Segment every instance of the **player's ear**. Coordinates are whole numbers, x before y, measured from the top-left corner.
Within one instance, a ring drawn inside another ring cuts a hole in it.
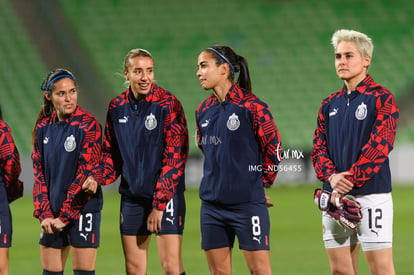
[[[369,67],[371,60],[371,56],[365,56],[363,59],[363,63],[364,67]]]
[[[51,97],[47,91],[44,92],[44,97],[49,101],[51,101]]]
[[[123,72],[125,77],[127,81],[129,81],[128,76],[128,72],[124,70]]]

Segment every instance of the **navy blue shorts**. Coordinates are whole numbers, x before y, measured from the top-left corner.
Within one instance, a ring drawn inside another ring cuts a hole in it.
[[[90,213],[83,213],[79,219],[79,220],[74,223],[68,225],[62,232],[58,232],[51,234],[42,233],[40,239],[39,244],[43,245],[47,247],[60,248],[70,246],[81,248],[95,248],[99,247],[100,241],[100,234],[101,212],[94,212]]]
[[[11,247],[12,237],[12,219],[10,209],[8,205],[6,206],[3,205],[3,208],[1,212],[0,210],[0,248],[7,248]]]
[[[202,241],[202,249],[206,250],[227,247],[233,247],[235,238],[237,236],[240,249],[249,251],[264,250],[270,250],[269,244],[270,222],[267,206],[265,203],[250,203],[235,205],[218,205],[203,201],[201,207],[200,214],[200,218]]]
[[[136,236],[151,235],[152,233],[147,230],[147,219],[152,210],[152,200],[133,200],[125,197],[121,199],[120,228],[121,235]],[[173,234],[182,235],[184,228],[186,208],[184,192],[176,192],[174,196],[167,204],[162,218],[161,229],[158,235]]]

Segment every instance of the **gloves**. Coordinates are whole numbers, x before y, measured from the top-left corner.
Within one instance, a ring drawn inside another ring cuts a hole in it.
[[[350,229],[355,230],[360,222],[362,218],[361,206],[357,200],[351,195],[346,195],[340,198],[335,198],[335,204],[331,203],[331,193],[325,190],[316,189],[314,193],[314,199],[315,203],[321,211],[325,211],[342,225],[343,225]]]

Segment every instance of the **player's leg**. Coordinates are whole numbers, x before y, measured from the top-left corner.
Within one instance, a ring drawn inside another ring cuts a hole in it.
[[[81,248],[71,247],[72,261],[72,269],[74,270],[75,274],[94,274],[95,269],[95,265],[97,253],[97,248]]]
[[[371,274],[376,275],[395,275],[395,271],[394,267],[393,258],[392,248],[386,248],[384,249],[377,250],[371,251],[365,251],[364,253],[368,263],[369,268],[371,272]]]
[[[233,216],[231,212],[208,202],[202,201],[200,212],[200,222],[202,241],[201,245],[206,257],[210,273],[214,275],[221,274],[232,274],[231,261],[232,248],[234,244],[235,236],[234,230],[228,226],[225,223],[226,218]]]
[[[152,209],[152,200],[145,200],[135,201],[122,196],[121,200],[120,227],[122,245],[125,259],[125,268],[127,274],[146,274],[147,264],[147,254],[151,236],[151,232],[147,231],[147,219],[149,214]]]
[[[173,234],[175,235],[157,235],[158,251],[160,260],[162,268],[165,274],[169,274],[173,275],[174,274],[178,275],[183,273],[184,271],[181,254],[182,246],[182,235]]]
[[[83,213],[80,217],[68,231],[69,238],[68,239],[71,247],[72,261],[72,268],[75,275],[87,274],[89,275],[95,273],[95,265],[97,253],[97,248],[99,247],[100,239],[100,234],[101,212],[97,211],[98,212],[91,212]]]
[[[250,274],[272,274],[272,272],[269,248],[270,250],[270,219],[266,203],[262,202],[260,203],[251,203],[240,205],[236,208],[232,209],[233,215],[231,222],[231,227],[234,228],[239,241],[239,247],[242,249]]]
[[[0,250],[0,275],[7,275],[9,274],[8,270],[9,254],[9,248],[5,248],[1,247]]]
[[[68,239],[68,232],[64,228],[64,232],[59,232],[52,234],[48,234],[42,233],[39,241],[40,247],[40,255],[41,265],[43,269],[43,274],[52,274],[55,272],[63,272],[70,249]],[[47,273],[51,271],[52,273]]]
[[[182,237],[184,226],[186,209],[184,193],[185,192],[177,191],[172,199],[167,204],[163,216],[161,230],[157,236],[158,250],[161,265],[165,274],[185,274],[182,258]]]
[[[122,244],[125,260],[126,274],[142,275],[146,275],[147,263],[147,258],[148,248],[150,240],[151,235],[141,236],[135,236],[121,235]]]
[[[357,266],[358,262],[359,247],[358,243],[353,245],[346,246],[335,248],[326,248],[327,255],[329,260],[330,268],[332,274],[356,275],[358,270]]]
[[[361,204],[363,217],[360,227],[360,234],[359,238],[361,242],[361,246],[371,272],[371,274],[377,275],[384,274],[395,274],[393,259],[392,245],[393,213],[393,205],[391,193],[386,193],[384,194],[374,194],[362,196],[357,198]]]
[[[272,274],[271,263],[270,258],[270,254],[269,250],[263,250],[251,251],[243,250],[243,253],[248,267],[250,272],[250,274]]]
[[[64,247],[60,248],[47,247],[43,245],[40,245],[40,256],[42,268],[47,275],[47,271],[54,272],[63,272],[68,255],[69,251],[70,251],[69,246]]]
[[[324,244],[328,258],[331,272],[333,274],[340,274],[353,275],[357,274],[358,257],[359,251],[359,246],[356,232],[350,229],[344,227],[339,224],[328,214],[325,211],[322,216],[323,232],[323,236]]]
[[[223,275],[232,274],[231,261],[232,248],[230,247],[223,247],[225,248],[221,248],[205,250],[205,254],[210,272],[213,275]]]

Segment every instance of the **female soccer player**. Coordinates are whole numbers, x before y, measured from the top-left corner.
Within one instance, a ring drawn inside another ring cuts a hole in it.
[[[202,247],[205,253],[211,274],[231,274],[231,253],[236,234],[241,248],[243,252],[249,269],[252,274],[272,274],[269,250],[269,236],[270,226],[266,195],[263,189],[270,187],[275,179],[280,158],[278,153],[281,148],[280,136],[268,106],[251,92],[250,75],[245,58],[236,54],[229,46],[214,46],[205,50],[199,55],[197,76],[203,88],[214,92],[197,108],[196,116],[198,144],[204,155],[204,173],[199,191],[202,202],[201,211],[201,219]],[[236,73],[239,73],[238,82],[233,82]]]
[[[344,81],[342,89],[323,100],[319,111],[313,143],[312,161],[318,178],[323,182],[323,189],[329,192],[335,191],[333,197],[340,196],[346,194],[354,195],[362,207],[362,218],[361,223],[355,231],[340,226],[334,219],[324,212],[322,220],[324,229],[323,238],[329,261],[332,274],[357,274],[358,253],[361,245],[372,274],[395,274],[392,253],[393,206],[391,192],[391,176],[388,155],[393,148],[399,111],[394,97],[390,91],[375,82],[367,72],[370,65],[373,51],[373,42],[367,35],[356,31],[343,29],[333,33],[332,42],[335,52],[335,67],[338,77]]]
[[[23,182],[18,179],[21,172],[20,156],[11,134],[10,128],[8,126],[2,119],[1,110],[0,106],[0,229],[1,227],[0,236],[0,274],[8,275],[8,264],[9,248],[11,247],[12,237],[12,219],[9,204],[23,195]]]
[[[33,152],[32,156],[35,180],[33,191],[34,215],[40,221],[42,232],[40,239],[40,256],[44,275],[53,274],[63,274],[65,263],[70,249],[72,255],[72,267],[76,275],[94,274],[97,250],[100,240],[100,226],[102,203],[102,193],[100,187],[96,190],[89,189],[84,183],[86,178],[100,161],[102,136],[100,125],[96,119],[77,105],[78,92],[75,78],[72,73],[64,69],[57,69],[50,72],[42,83],[41,88],[44,93],[44,105],[39,113],[33,133]]]
[[[150,53],[143,49],[133,49],[126,56],[124,62],[124,75],[129,84],[129,88],[111,101],[108,109],[103,151],[104,183],[97,180],[101,185],[109,183],[121,175],[121,181],[119,189],[121,196],[121,220],[120,229],[127,274],[146,274],[148,248],[152,232],[157,234],[158,251],[162,267],[165,274],[185,274],[181,256],[181,249],[185,215],[184,180],[184,173],[188,152],[188,132],[184,112],[180,103],[173,94],[154,83],[154,60]]]

